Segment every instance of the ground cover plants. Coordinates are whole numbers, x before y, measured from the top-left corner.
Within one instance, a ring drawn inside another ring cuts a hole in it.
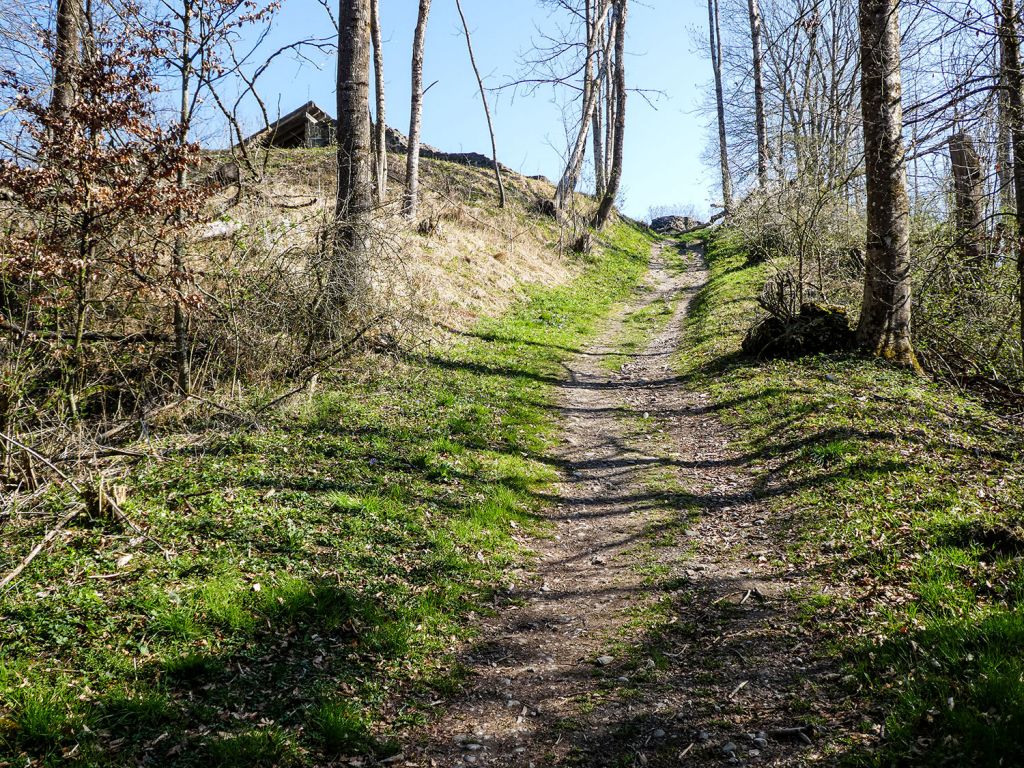
[[[523,533],[536,530],[537,494],[555,475],[544,455],[552,427],[551,390],[563,374],[559,364],[586,339],[613,305],[627,296],[645,270],[650,238],[631,226],[616,226],[576,280],[559,288],[536,289],[501,318],[484,320],[457,342],[387,362],[370,358],[292,399],[261,429],[212,430],[195,438],[158,434],[138,447],[155,454],[128,478],[124,510],[145,535],[111,519],[86,519],[75,525],[0,598],[4,641],[0,653],[0,765],[133,765],[146,761],[164,765],[320,765],[336,756],[393,753],[392,734],[426,716],[431,702],[458,685],[459,670],[450,667],[450,651],[465,634],[468,619],[486,607],[490,592],[524,562]],[[14,537],[5,552],[5,565],[17,561],[33,541]]]
[[[842,684],[862,711],[864,740],[852,740],[842,759],[857,765],[1016,764],[1024,760],[1024,670],[1020,655],[1024,624],[1020,603],[1024,588],[1024,555],[1022,452],[1024,433],[1017,417],[968,393],[877,361],[853,356],[812,356],[790,361],[757,362],[739,353],[741,339],[757,313],[756,298],[767,277],[767,266],[752,264],[726,229],[707,240],[711,278],[693,305],[688,346],[680,357],[680,371],[693,385],[708,389],[720,417],[738,432],[738,446],[759,469],[757,492],[793,530],[792,556],[797,567],[814,575],[822,590],[807,598],[808,616],[842,666]]]

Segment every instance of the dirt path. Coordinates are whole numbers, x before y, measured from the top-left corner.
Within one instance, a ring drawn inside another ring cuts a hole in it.
[[[812,638],[805,636],[789,593],[800,581],[782,562],[785,531],[775,530],[755,498],[749,461],[728,451],[729,436],[706,399],[673,373],[690,300],[707,279],[699,253],[685,253],[685,269],[673,268],[667,252],[657,249],[648,279],[630,311],[662,299],[675,308],[670,321],[616,372],[607,363],[623,333],[622,313],[591,349],[572,360],[561,398],[565,427],[556,458],[565,470],[549,512],[556,535],[537,544],[539,559],[532,573],[511,575],[527,582],[508,593],[494,616],[483,620],[480,639],[463,654],[473,677],[456,702],[444,702],[444,714],[419,746],[408,745],[404,756],[410,765],[586,766],[762,764],[801,765],[821,759],[822,734],[813,730],[818,682],[834,676],[811,665]]]

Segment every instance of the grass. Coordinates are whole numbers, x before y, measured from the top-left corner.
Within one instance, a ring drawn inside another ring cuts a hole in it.
[[[125,509],[153,538],[139,539],[112,523],[91,522],[70,528],[60,547],[42,555],[0,600],[0,766],[75,766],[322,765],[340,757],[387,752],[387,736],[430,715],[430,701],[457,690],[462,676],[451,654],[508,573],[528,557],[516,537],[536,529],[542,493],[556,473],[546,456],[553,426],[552,392],[565,373],[561,363],[588,339],[611,308],[627,297],[645,270],[650,238],[620,225],[573,284],[536,291],[502,317],[483,321],[460,344],[382,366],[375,358],[325,384],[322,393],[284,411],[263,431],[207,433],[199,442],[165,434],[154,443],[164,458],[143,463],[125,481],[131,487]],[[27,541],[10,541],[5,557],[14,558]]]
[[[807,614],[845,665],[851,693],[864,709],[863,733],[850,743],[842,760],[851,765],[1024,765],[1024,611],[1020,608],[1024,587],[1024,493],[1021,426],[968,395],[868,358],[829,356],[757,363],[739,355],[739,343],[756,310],[754,300],[765,278],[764,267],[751,266],[725,233],[708,243],[711,280],[694,305],[688,346],[679,361],[682,375],[709,392],[721,417],[738,428],[747,462],[759,470],[759,492],[795,534],[790,560],[832,587],[835,600],[821,604],[808,599]]]

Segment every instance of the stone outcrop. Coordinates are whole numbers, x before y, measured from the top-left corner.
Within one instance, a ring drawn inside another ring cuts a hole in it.
[[[704,227],[705,223],[689,216],[670,215],[656,218],[651,223],[651,227],[656,233],[669,235],[678,234],[684,234],[695,230]]]

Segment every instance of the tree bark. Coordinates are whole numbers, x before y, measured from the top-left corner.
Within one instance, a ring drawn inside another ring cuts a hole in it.
[[[1024,75],[1021,70],[1020,49],[1020,14],[1015,0],[1002,0],[999,34],[1003,59],[1003,80],[1008,110],[1008,121],[1012,150],[1014,193],[1015,234],[1017,265],[1019,279],[1018,299],[1021,342],[1024,346]]]
[[[763,186],[767,181],[769,149],[768,145],[764,99],[762,43],[762,26],[759,0],[748,0],[749,19],[751,32],[753,82],[754,92],[755,116],[758,162],[758,176],[759,184]]]
[[[584,160],[588,138],[593,116],[600,100],[600,80],[594,80],[594,59],[597,54],[598,30],[603,27],[609,7],[608,2],[602,2],[592,15],[592,0],[586,0],[586,9],[587,43],[583,85],[583,99],[581,119],[576,139],[571,149],[565,170],[556,188],[555,201],[556,210],[562,211],[570,198],[578,183]]]
[[[604,61],[607,54],[605,44],[606,34],[603,28],[599,31],[598,40],[598,47],[600,54],[597,64],[597,70],[599,74],[599,82],[597,90],[597,102],[592,119],[592,135],[593,157],[595,173],[595,199],[603,196],[606,184],[605,180],[604,131],[602,117],[604,108],[603,100],[606,89],[604,82]]]
[[[76,96],[81,62],[81,39],[84,13],[81,0],[57,0],[55,43],[53,62],[53,90],[51,106],[56,114],[65,118]]]
[[[950,137],[949,150],[954,184],[955,200],[955,223],[964,261],[970,265],[979,266],[985,254],[985,239],[983,235],[985,218],[984,203],[984,180],[981,167],[981,159],[970,136],[963,132],[959,132]]]
[[[377,203],[382,203],[386,200],[388,173],[387,131],[386,113],[384,67],[383,46],[379,15],[379,0],[371,0],[370,11],[371,33],[375,81],[375,115],[374,136],[376,191]]]
[[[490,111],[483,80],[476,62],[469,29],[461,4],[461,0],[456,0],[456,5],[464,30],[470,62],[478,83],[479,91],[483,104],[491,142],[494,171],[499,194],[499,207],[504,208],[506,204],[506,193],[497,151],[496,136]]]
[[[338,114],[337,139],[338,174],[335,219],[334,259],[330,288],[331,310],[351,311],[366,297],[369,289],[369,269],[373,200],[373,165],[369,114],[370,24],[370,0],[340,0],[338,22],[337,110]]]
[[[595,228],[600,229],[604,227],[610,217],[621,183],[623,168],[624,144],[627,94],[625,68],[625,43],[628,7],[628,0],[614,0],[616,15],[614,78],[615,101],[615,125],[614,144],[612,148],[612,162],[605,192],[594,220]]]
[[[907,192],[905,156],[902,137],[902,97],[898,0],[859,0],[859,21],[861,40],[861,82],[867,204],[866,270],[862,309],[857,333],[860,346],[870,353],[919,369],[911,342],[911,293],[909,239],[909,202]]]
[[[412,60],[412,82],[410,127],[408,141],[406,179],[404,202],[404,212],[409,219],[416,219],[419,200],[419,173],[420,141],[422,114],[424,53],[426,29],[432,0],[419,0],[419,7],[417,23],[414,38]]]
[[[723,197],[723,205],[726,211],[733,208],[731,175],[729,165],[722,76],[722,70],[718,0],[708,0],[709,30],[709,47],[711,55],[714,76],[717,114],[722,193]]]

